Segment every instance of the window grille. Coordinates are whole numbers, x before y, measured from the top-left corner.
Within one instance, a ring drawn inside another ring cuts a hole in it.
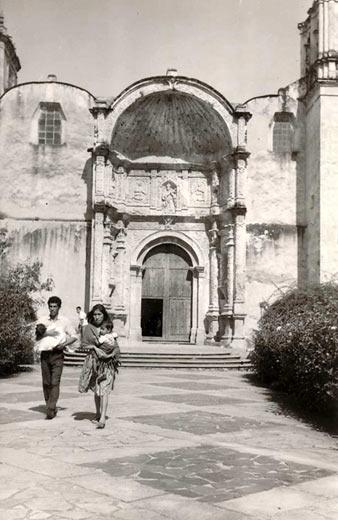
[[[46,103],[40,103],[40,112],[38,129],[39,135],[39,144],[56,145],[61,145],[62,121],[62,111],[61,107],[59,103]]]
[[[275,153],[291,153],[293,148],[293,135],[294,131],[293,122],[294,115],[288,112],[279,112],[274,115],[273,135],[273,139],[272,148]]]

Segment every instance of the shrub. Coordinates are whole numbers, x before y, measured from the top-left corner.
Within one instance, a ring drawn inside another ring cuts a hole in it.
[[[32,322],[36,319],[34,293],[40,290],[49,288],[50,282],[44,283],[40,283],[40,277],[41,263],[35,263],[31,265],[24,265],[20,264],[13,268],[6,269],[2,274],[0,282],[0,299],[1,303],[0,324],[0,373],[12,373],[17,371],[20,363],[25,363],[32,362],[33,358],[33,343],[31,329]]]
[[[323,411],[334,405],[338,397],[338,382],[337,378],[338,366],[338,285],[330,283],[310,287],[305,290],[297,289],[289,292],[270,306],[260,320],[254,339],[254,349],[252,353],[252,362],[257,376],[263,383],[275,386],[282,390],[292,394],[309,409]]]

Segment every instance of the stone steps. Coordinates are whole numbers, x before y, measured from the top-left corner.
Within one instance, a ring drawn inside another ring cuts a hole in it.
[[[180,353],[182,352],[123,352],[120,359],[122,368],[148,368],[203,369],[250,369],[251,365],[250,361],[239,356],[233,355],[229,352],[223,352],[218,353],[198,352]],[[81,365],[87,354],[83,352],[65,353],[65,366],[74,366]]]

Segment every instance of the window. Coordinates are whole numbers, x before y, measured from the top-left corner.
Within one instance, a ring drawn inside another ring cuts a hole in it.
[[[44,102],[40,102],[40,113],[38,123],[38,144],[61,145],[62,125],[63,114],[60,103]]]
[[[274,114],[273,136],[273,141],[272,146],[273,152],[278,153],[291,153],[293,148],[293,141],[294,127],[293,123],[294,117],[292,113],[286,112],[278,112]]]

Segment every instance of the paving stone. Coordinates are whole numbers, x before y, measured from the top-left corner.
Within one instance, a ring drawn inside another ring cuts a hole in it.
[[[217,505],[223,505],[228,509],[232,509],[240,512],[258,515],[269,515],[269,518],[278,513],[287,511],[289,512],[295,509],[303,509],[308,508],[315,503],[316,499],[308,494],[284,487],[277,489],[271,489],[261,493],[251,494],[242,498],[226,501]],[[311,478],[310,473],[307,477]]]
[[[41,416],[39,413],[19,410],[14,411],[8,408],[0,407],[0,424],[7,424],[24,422],[29,421],[35,421],[41,418]]]
[[[13,403],[29,402],[38,401],[44,401],[43,395],[42,391],[36,391],[17,393],[8,394],[4,395],[4,394],[0,396],[0,402],[8,404]],[[81,394],[75,393],[66,393],[61,390],[60,399],[64,399],[77,397]]]
[[[277,423],[260,421],[239,417],[213,413],[202,411],[195,411],[193,412],[184,412],[163,414],[123,417],[121,419],[143,424],[158,426],[162,428],[188,432],[198,435],[205,435],[221,433],[235,432],[243,430],[248,430],[260,428],[272,428],[281,427]]]
[[[235,390],[232,386],[220,384],[207,383],[195,381],[185,382],[179,382],[171,382],[151,383],[151,386],[168,387],[177,389],[190,390],[196,390],[200,392],[204,390],[214,390],[218,391],[229,390]]]
[[[230,398],[205,394],[199,393],[183,393],[181,394],[167,394],[155,395],[151,396],[149,395],[145,395],[139,396],[145,399],[156,400],[168,402],[179,403],[196,406],[205,406],[226,405],[236,405],[244,401],[239,399],[234,398]]]
[[[220,502],[275,487],[290,485],[332,474],[328,471],[293,463],[286,464],[282,461],[277,461],[268,457],[250,454],[213,446],[200,446],[179,449],[134,457],[110,460],[106,462],[87,464],[88,466],[100,469],[112,476],[128,478],[163,491],[196,498],[202,501],[213,502]]]

